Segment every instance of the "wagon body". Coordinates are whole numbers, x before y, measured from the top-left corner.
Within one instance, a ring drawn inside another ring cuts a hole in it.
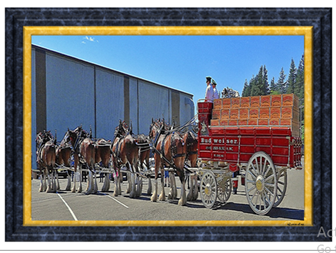
[[[198,156],[204,165],[201,174],[205,174],[203,185],[203,191],[204,199],[209,198],[211,194],[217,195],[218,191],[224,191],[231,187],[229,178],[235,172],[244,170],[247,177],[246,195],[252,210],[259,214],[266,214],[274,206],[278,205],[282,200],[285,194],[287,183],[287,169],[292,168],[301,169],[301,150],[302,142],[300,137],[298,99],[294,94],[285,94],[287,95],[262,96],[243,98],[216,99],[213,103],[198,101],[197,107],[199,124],[198,139]],[[202,201],[208,207],[212,207],[213,202]],[[253,203],[256,195],[260,204]],[[212,181],[218,181],[218,177],[223,183],[216,182],[211,186]],[[255,190],[255,194],[250,194],[251,190]],[[229,195],[224,201],[228,200]]]
[[[254,153],[261,151],[269,154],[275,166],[279,166],[291,168],[295,168],[301,166],[301,139],[298,137],[293,137],[290,128],[270,127],[219,127],[213,127],[205,126],[207,129],[203,135],[201,131],[199,133],[199,139],[198,154],[200,159],[212,161],[224,161],[230,164],[232,164],[231,167],[246,164]]]

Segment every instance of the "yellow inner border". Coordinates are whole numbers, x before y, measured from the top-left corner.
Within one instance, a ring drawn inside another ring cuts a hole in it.
[[[24,57],[24,84],[23,89],[24,93],[23,102],[23,170],[23,225],[26,226],[138,226],[244,226],[248,225],[257,226],[282,226],[298,225],[313,226],[312,212],[313,208],[312,191],[312,161],[313,157],[312,148],[312,133],[313,127],[312,122],[312,96],[313,88],[312,83],[313,27],[219,27],[117,27],[49,27],[37,26],[35,27],[24,27],[24,39],[23,43]],[[31,35],[300,35],[304,37],[305,96],[304,94],[305,104],[304,114],[305,118],[305,128],[304,165],[305,185],[304,190],[305,194],[304,203],[304,220],[278,221],[228,221],[224,220],[220,221],[201,221],[197,220],[189,221],[143,221],[139,220],[129,221],[114,220],[94,221],[87,220],[83,221],[58,221],[54,220],[46,221],[33,221],[31,217],[31,130]]]

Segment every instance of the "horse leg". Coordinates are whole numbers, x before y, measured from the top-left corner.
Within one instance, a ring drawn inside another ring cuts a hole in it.
[[[177,198],[177,190],[175,176],[173,172],[169,172],[170,189],[171,199],[173,199]]]
[[[56,175],[56,191],[60,190],[60,187],[58,174],[57,170],[55,171]]]
[[[89,189],[90,191],[92,187],[91,182],[91,172],[89,169],[87,179],[87,183],[86,192],[89,193]]]
[[[94,174],[94,185],[93,192],[95,195],[98,191],[97,177],[95,169],[93,170]]]
[[[129,184],[130,189],[131,187],[130,193],[130,197],[132,198],[136,197],[136,175],[135,175],[133,166],[132,166],[128,161],[127,166],[130,171],[130,180],[128,180]]]
[[[65,189],[65,191],[70,191],[71,187],[71,177],[69,173],[69,169],[67,172],[67,185]]]
[[[182,206],[186,204],[187,200],[186,195],[185,185],[185,181],[183,177],[180,176],[181,186],[181,197],[179,201],[178,200],[178,205]]]
[[[190,182],[190,187],[187,188],[190,188],[189,192],[187,196],[187,200],[189,201],[193,200],[194,195],[193,190],[194,192],[193,182],[193,178],[192,178],[193,176],[192,175],[189,175],[187,176],[188,180],[189,184]]]
[[[173,177],[173,173],[171,172],[169,172],[168,181],[170,185],[169,193],[168,195],[168,199],[174,199],[174,190]]]
[[[92,187],[93,179],[90,179],[94,177],[92,177],[92,173],[90,169],[88,172],[89,173],[88,175],[87,186],[86,190],[86,194],[91,194],[93,190]]]
[[[107,178],[106,180],[107,177],[105,173],[105,175],[102,173],[100,173],[100,177],[103,181],[103,185],[101,189],[102,192],[105,192],[106,191],[107,183]],[[103,176],[103,180],[102,178]]]
[[[104,183],[103,187],[105,192],[108,192],[110,187],[110,182],[109,173],[106,173],[104,177]]]
[[[127,175],[128,186],[126,192],[126,193],[130,193],[132,189],[132,175],[131,170],[128,163],[126,163],[126,166],[128,170]]]
[[[82,167],[78,167],[79,182],[79,186],[77,190],[78,193],[81,193],[82,191]]]
[[[161,163],[156,160],[158,159],[155,159],[155,172],[154,187],[154,191],[151,197],[151,201],[154,202],[158,201],[157,200],[157,183],[158,173],[158,169],[160,166],[160,164],[158,163]]]
[[[71,191],[73,193],[77,192],[76,191],[76,185],[77,175],[77,171],[75,168],[74,172],[73,181],[73,187]]]
[[[46,192],[48,193],[52,192],[52,184],[51,186],[52,183],[50,179],[49,168],[46,169],[47,182],[48,180]]]
[[[39,192],[44,192],[46,189],[46,184],[45,171],[43,170],[41,170],[40,177],[40,185]]]
[[[161,186],[162,190],[161,188],[161,193],[159,197],[160,202],[161,201],[165,201],[165,197],[164,182],[164,169],[162,165],[161,170]]]
[[[142,177],[141,176],[137,176],[138,178],[138,186],[137,193],[137,197],[140,197],[142,192],[143,182],[142,181]]]
[[[73,193],[77,192],[76,191],[76,183],[77,179],[78,163],[78,156],[75,152],[74,157],[74,168],[73,183],[73,187],[71,191]]]
[[[133,168],[135,177],[136,186],[135,184],[135,196],[136,198],[140,197],[142,190],[142,182],[141,178],[139,174],[140,174],[140,172],[139,165],[140,167],[139,160],[138,162],[135,158],[133,161],[133,166],[134,164]]]
[[[118,196],[119,194],[119,190],[120,180],[118,172],[118,168],[115,167],[115,176],[114,174],[115,178],[115,187],[113,196]]]

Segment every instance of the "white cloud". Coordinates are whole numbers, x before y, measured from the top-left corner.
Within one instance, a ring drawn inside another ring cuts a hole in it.
[[[85,36],[85,39],[89,41],[94,42],[96,41],[95,38],[91,37]],[[97,40],[97,42],[98,42],[98,41]]]

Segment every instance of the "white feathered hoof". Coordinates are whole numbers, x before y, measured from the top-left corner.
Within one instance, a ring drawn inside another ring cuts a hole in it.
[[[116,197],[120,194],[118,194],[118,189],[117,184],[114,189],[114,191],[113,196]]]
[[[183,198],[182,198],[178,201],[178,205],[181,206],[182,206],[186,205],[187,201],[185,197]]]
[[[153,202],[157,202],[157,195],[154,191],[154,193],[151,197],[151,201]]]
[[[67,185],[65,189],[65,191],[70,191],[71,187],[71,180],[70,176],[67,177],[68,181],[67,179]]]
[[[78,193],[81,193],[82,191],[82,184],[83,183],[79,182],[79,186],[77,190]]]
[[[135,196],[135,192],[133,191],[131,191],[129,196],[130,198],[134,198]]]
[[[159,197],[160,202],[161,201],[165,201],[165,194],[162,192]]]
[[[43,184],[41,182],[40,187],[38,191],[40,192],[44,192],[45,191],[44,187],[45,188]]]

